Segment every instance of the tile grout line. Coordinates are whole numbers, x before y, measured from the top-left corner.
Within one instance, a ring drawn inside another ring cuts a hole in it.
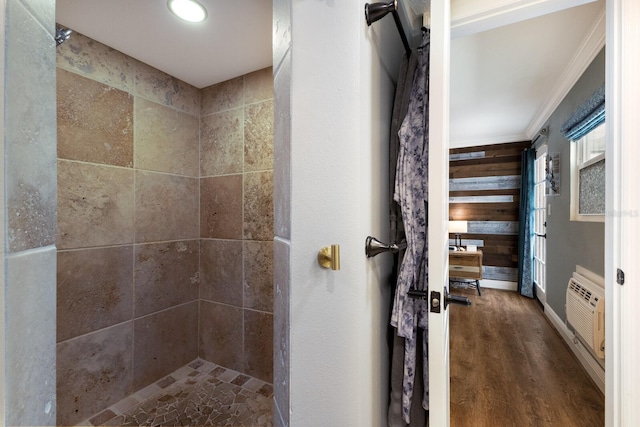
[[[153,170],[148,169],[138,168],[133,165],[130,167],[103,163],[99,163],[82,160],[72,159],[58,157],[55,159],[59,162],[63,162],[72,163],[89,166],[94,166],[107,168],[119,170],[124,171],[130,171],[134,173],[155,174],[179,178],[188,179],[199,179],[199,176],[187,175],[163,171]],[[135,163],[135,158],[132,162]],[[135,119],[134,121],[134,127],[135,125]]]
[[[127,88],[123,85],[117,85],[113,82],[108,82],[103,79],[94,77],[94,75],[85,73],[72,66],[67,66],[64,62],[60,63],[56,62],[56,68],[68,72],[95,82],[118,90],[122,92],[126,93],[132,97],[139,97],[145,101],[152,102],[160,106],[165,107],[178,112],[186,114],[193,117],[196,116],[189,108],[184,109],[171,104],[166,104],[143,93],[138,93],[137,88],[137,83],[136,65],[135,63],[131,65],[132,73],[131,78],[132,80],[130,88]],[[187,83],[180,80],[183,83],[188,86],[194,87]],[[173,77],[163,72],[160,72],[166,76]],[[120,54],[127,56],[126,54],[116,50]],[[104,44],[97,42],[105,46]]]
[[[57,252],[70,252],[87,251],[105,249],[123,248],[128,246],[137,247],[135,246],[170,244],[175,243],[196,241],[200,239],[196,237],[191,238],[172,240],[164,240],[144,242],[135,243],[134,242],[97,246],[92,246],[72,248],[57,248]],[[134,222],[135,220],[135,213],[134,215]]]
[[[246,252],[245,233],[245,196],[246,174],[246,160],[245,156],[246,144],[246,83],[246,75],[242,75],[242,138],[242,177],[241,200],[241,219],[242,217],[241,226],[242,256],[241,287],[242,297],[241,342],[241,359],[240,363],[243,371],[247,371],[247,359],[245,338],[246,332],[245,309],[246,302],[245,299]]]
[[[133,160],[133,167],[134,171],[133,178],[133,240],[134,244],[132,250],[132,282],[131,286],[132,298],[132,309],[131,316],[132,320],[131,347],[131,369],[130,390],[134,387],[136,375],[135,363],[136,357],[135,335],[136,317],[136,307],[137,303],[136,292],[136,258],[137,228],[137,190],[136,155],[136,128],[138,124],[137,115],[137,111],[136,78],[136,66],[134,63],[134,75],[133,84],[134,94],[133,137],[133,146],[132,150]]]
[[[198,89],[199,97],[198,131],[198,195],[198,246],[199,250],[198,257],[198,301],[197,310],[198,314],[197,327],[197,344],[196,346],[197,356],[200,357],[201,337],[201,320],[202,312],[201,308],[203,280],[202,267],[202,243],[203,239],[202,232],[202,152],[202,131],[203,121],[202,117],[203,89]]]

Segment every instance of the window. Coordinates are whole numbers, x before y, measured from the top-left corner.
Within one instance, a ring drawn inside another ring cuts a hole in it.
[[[606,124],[601,124],[584,136],[572,142],[571,151],[571,159],[572,169],[571,178],[572,182],[571,189],[571,220],[603,222],[605,210],[605,142]]]
[[[535,163],[534,190],[534,229],[533,272],[533,280],[536,286],[536,294],[543,304],[546,300],[545,296],[546,288],[546,193],[547,181],[546,177],[547,173],[547,148],[546,145],[537,151],[537,155]]]
[[[579,165],[584,165],[597,158],[601,158],[604,159],[605,149],[605,125],[602,124],[583,137],[577,140],[576,142],[578,153],[577,161]]]

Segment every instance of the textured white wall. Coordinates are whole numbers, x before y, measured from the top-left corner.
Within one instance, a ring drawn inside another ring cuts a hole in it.
[[[291,110],[292,140],[291,301],[291,426],[376,426],[385,424],[388,359],[385,334],[388,318],[390,255],[379,255],[379,259],[367,260],[364,254],[364,240],[370,233],[382,239],[388,239],[387,206],[388,133],[395,75],[402,50],[391,16],[368,29],[364,19],[364,2],[340,2],[328,1],[292,2],[292,103]],[[324,270],[317,265],[316,256],[320,248],[334,243],[341,244],[342,267],[340,271]]]

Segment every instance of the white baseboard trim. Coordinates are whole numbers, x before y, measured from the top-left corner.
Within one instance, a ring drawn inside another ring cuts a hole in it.
[[[516,282],[496,280],[486,279],[481,279],[480,284],[481,288],[495,289],[513,291],[517,291],[517,284]]]
[[[573,333],[553,310],[549,305],[544,303],[544,311],[545,315],[560,334],[573,352],[591,378],[603,394],[605,393],[605,370],[599,366],[588,351],[580,342]]]

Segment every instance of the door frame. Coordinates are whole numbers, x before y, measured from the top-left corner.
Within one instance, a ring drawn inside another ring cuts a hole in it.
[[[640,104],[640,84],[635,77],[640,73],[640,34],[637,23],[640,18],[640,4],[635,0],[606,0],[606,111],[607,135],[605,241],[605,318],[607,339],[605,365],[605,426],[629,426],[640,421],[640,409],[636,406],[640,398],[640,368],[635,361],[640,353],[640,342],[633,330],[640,320],[640,311],[636,308],[640,292],[636,283],[640,268],[634,255],[640,233],[640,198],[636,187],[640,174],[637,163],[640,153],[637,141],[640,136],[640,123],[635,116]],[[624,284],[617,284],[618,269],[624,273]]]
[[[450,0],[431,0],[431,24],[429,86],[429,154],[428,238],[429,258],[428,274],[429,292],[440,292],[442,301],[444,288],[448,288],[448,256],[449,238],[448,231],[449,209],[449,137],[450,39]],[[429,425],[441,427],[448,427],[450,423],[449,316],[448,310],[443,307],[439,313],[429,313]]]
[[[636,286],[640,272],[640,265],[634,259],[636,237],[640,237],[640,196],[633,185],[640,180],[640,170],[636,163],[640,156],[640,121],[633,117],[640,105],[640,83],[633,77],[640,74],[640,30],[637,25],[640,14],[640,4],[635,0],[606,0],[606,62],[607,134],[605,256],[606,326],[607,345],[606,350],[605,425],[609,427],[631,425],[640,418],[640,410],[634,402],[640,401],[640,367],[633,361],[640,353],[640,340],[634,339],[633,328],[640,320],[640,311],[634,308],[640,298],[640,287]],[[449,39],[443,40],[450,30],[449,0],[433,0],[431,4],[431,42],[430,109],[448,107],[430,116],[430,141],[443,141],[432,145],[436,153],[430,153],[429,183],[447,182],[430,188],[429,216],[430,220],[429,235],[430,259],[429,272],[430,282],[446,284],[446,254],[440,248],[446,232],[444,210],[435,205],[439,200],[439,193],[448,187],[448,168],[432,164],[431,159],[447,164],[442,151],[448,151],[448,125],[439,129],[444,116],[448,116],[449,89],[448,56]],[[445,315],[433,318],[436,323],[430,323],[430,424],[445,427],[449,425],[449,387],[448,330],[442,327],[449,318]],[[446,360],[434,360],[433,346],[441,346],[446,339]],[[625,272],[625,285],[616,284],[617,269]]]

